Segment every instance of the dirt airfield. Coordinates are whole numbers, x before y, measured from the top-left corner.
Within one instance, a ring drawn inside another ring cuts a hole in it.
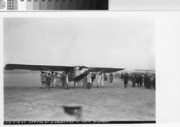
[[[50,121],[73,120],[64,113],[62,106],[67,105],[78,105],[82,106],[82,120],[89,121],[98,121],[96,120],[105,121],[155,121],[155,90],[135,87],[134,89],[129,81],[128,88],[124,89],[123,82],[119,79],[115,79],[113,83],[110,83],[107,81],[104,82],[104,87],[100,88],[96,88],[96,87],[89,89],[78,87],[74,88],[71,82],[69,90],[67,90],[60,88],[53,88],[49,91],[46,89],[39,89],[40,76],[39,72],[33,72],[29,71],[27,72],[23,72],[5,71],[4,74],[4,121],[13,121],[18,120],[25,121],[23,120],[32,121],[46,120]],[[94,84],[96,85],[96,81]]]

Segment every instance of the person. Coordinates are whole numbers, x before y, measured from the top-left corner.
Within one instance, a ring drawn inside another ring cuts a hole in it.
[[[90,89],[92,84],[92,77],[91,79],[92,75],[91,77],[91,72],[89,72],[87,76],[87,88]]]
[[[124,73],[122,72],[120,76],[120,77],[123,82],[124,78]]]
[[[97,73],[96,77],[97,81],[97,89],[100,85],[101,79],[101,72]]]
[[[43,72],[42,75],[41,79],[42,77],[41,81],[42,79],[42,87],[40,88],[46,88],[47,86],[46,80],[47,76],[47,74]]]
[[[68,78],[68,74],[67,76],[65,72],[63,72],[62,77],[62,87],[66,89],[68,89],[68,82],[69,84]]]
[[[104,81],[108,81],[109,80],[107,75],[108,74],[104,73]]]
[[[146,89],[148,87],[147,83],[148,85],[147,80],[148,82],[148,77],[146,73],[144,76],[144,85]]]
[[[127,88],[128,81],[129,77],[127,73],[124,75],[124,88]]]
[[[142,75],[140,74],[139,73],[137,79],[138,87],[142,87],[143,79]]]
[[[104,73],[101,73],[100,77],[101,75],[101,85],[103,88],[104,84]]]
[[[51,74],[49,72],[46,78],[46,81],[48,89],[50,92],[51,82]]]
[[[149,73],[147,76],[147,88],[150,89],[151,87],[151,78]]]
[[[95,73],[91,73],[91,77],[92,85],[93,87],[93,83],[96,77],[96,74]]]
[[[55,77],[55,73],[53,72],[52,71],[50,75],[51,77],[51,82],[50,86],[53,87],[55,87],[54,81]]]
[[[56,73],[56,86],[59,87],[60,87],[62,83],[61,79],[61,75],[58,73]]]
[[[53,87],[57,87],[58,85],[58,77],[56,71],[53,76],[53,82],[52,80],[53,84]]]
[[[109,76],[110,82],[111,84],[113,81],[113,74],[111,72]]]
[[[132,86],[133,87],[135,87],[135,76],[134,72],[131,76]]]
[[[41,70],[40,79],[41,79],[40,84],[40,88],[43,88],[43,78],[44,74]]]

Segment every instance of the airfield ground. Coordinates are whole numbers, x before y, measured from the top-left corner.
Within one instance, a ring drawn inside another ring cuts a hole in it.
[[[4,73],[4,121],[13,120],[51,120],[49,121],[58,120],[64,120],[65,113],[63,111],[62,106],[72,104],[81,105],[83,110],[82,115],[82,120],[93,121],[99,120],[112,121],[134,121],[132,120],[140,121],[144,121],[155,120],[155,90],[151,89],[139,88],[138,87],[132,88],[130,81],[128,88],[125,89],[121,80],[117,79],[112,83],[105,81],[105,86],[102,88],[95,88],[89,89],[77,87],[78,88],[71,88],[67,90],[59,88],[52,88],[50,92],[46,89],[39,89],[39,84],[40,78],[38,72],[13,72],[9,71]]]

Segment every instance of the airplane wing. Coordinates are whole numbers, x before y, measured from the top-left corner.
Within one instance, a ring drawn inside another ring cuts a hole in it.
[[[74,67],[75,66],[61,66],[45,65],[34,65],[18,64],[6,64],[5,69],[6,70],[16,70],[14,69],[25,70],[40,71],[63,71],[67,72],[71,71]],[[124,68],[110,68],[94,67],[88,67],[88,70],[91,72],[99,72],[101,71],[106,73],[120,71],[120,70],[124,70]]]
[[[94,67],[90,67],[88,68],[90,72],[98,72],[103,71],[101,72],[107,73],[119,71],[124,70],[124,68],[108,68]]]
[[[57,66],[43,65],[33,65],[19,64],[6,64],[5,69],[6,70],[15,70],[13,69],[25,70],[40,71],[63,71],[68,72],[74,67],[72,66]]]

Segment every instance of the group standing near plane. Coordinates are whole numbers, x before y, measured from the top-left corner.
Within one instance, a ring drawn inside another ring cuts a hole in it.
[[[61,87],[67,89],[68,89],[69,85],[69,84],[72,80],[74,82],[74,86],[75,88],[76,84],[81,84],[81,86],[84,86],[89,89],[92,87],[98,87],[96,88],[103,87],[104,85],[104,81],[110,80],[108,81],[113,84],[113,78],[115,77],[120,77],[124,84],[124,88],[127,88],[129,85],[129,81],[133,82],[132,83],[132,87],[135,87],[137,83],[138,88],[143,86],[146,88],[154,88],[155,90],[155,74],[151,73],[144,73],[138,72],[128,73],[124,72],[120,74],[118,72],[114,75],[112,74],[118,71],[124,70],[124,68],[109,68],[95,67],[75,66],[60,66],[40,65],[32,65],[12,64],[7,64],[5,67],[6,70],[10,70],[17,69],[26,70],[39,71],[41,72],[40,77],[41,77],[40,88],[48,88],[50,91],[50,88],[55,87]],[[107,75],[108,72],[109,78]],[[96,83],[93,82],[96,81]]]
[[[155,89],[156,85],[155,86],[156,77],[155,79],[155,74],[149,73],[134,72],[132,73],[121,73],[121,78],[124,82],[124,87],[127,88],[128,81],[131,81],[132,83],[132,87],[135,87],[137,83],[138,88],[139,87],[142,87],[144,85],[145,88],[151,89],[151,88]]]
[[[141,73],[137,73],[133,72],[135,73],[121,73],[120,77],[124,84],[124,88],[127,88],[130,81],[132,82],[132,87],[140,87],[144,86],[146,88],[151,89],[149,88],[154,88],[155,90],[155,74]],[[65,88],[68,83],[69,83],[68,78],[65,72],[62,73],[62,74],[54,72],[55,73],[51,72],[52,73],[41,72],[41,84],[40,88],[53,87],[60,87]],[[104,85],[105,78],[104,80],[104,78],[106,74],[102,72],[95,73],[91,72],[89,72],[86,77],[85,77],[79,81],[78,80],[78,84],[81,84],[81,86],[87,86],[88,90],[89,89],[92,87],[98,87],[96,88],[103,87]],[[108,79],[110,83],[113,83],[114,76],[113,73],[110,73]]]
[[[55,72],[41,72],[41,77],[40,88],[47,88],[60,87],[64,88],[69,82],[67,78],[67,76],[64,71],[62,74]],[[104,73],[102,72],[95,73],[91,72],[89,72],[86,77],[85,77],[79,81],[76,81],[83,86],[87,85],[87,88],[90,88],[94,86],[98,88],[99,87],[103,87],[104,85]],[[96,80],[97,83],[92,83]]]

